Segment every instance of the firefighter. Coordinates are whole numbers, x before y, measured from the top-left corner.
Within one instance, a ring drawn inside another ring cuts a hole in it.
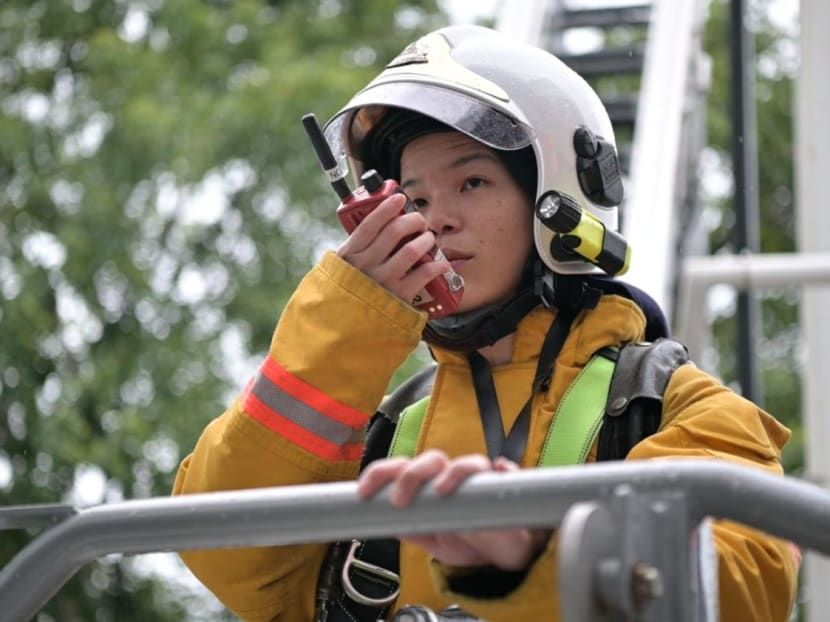
[[[448,496],[471,474],[534,467],[543,463],[556,411],[584,367],[602,350],[666,335],[665,320],[646,295],[598,274],[624,270],[628,255],[624,241],[615,233],[622,192],[611,123],[594,90],[553,55],[485,28],[466,26],[440,29],[411,44],[327,123],[326,134],[335,151],[347,154],[357,174],[371,169],[399,182],[415,208],[405,212],[406,197],[398,192],[386,199],[359,224],[340,247],[325,254],[300,283],[279,319],[267,358],[256,377],[222,416],[211,422],[179,470],[174,494],[359,479],[358,493],[365,499],[390,486],[393,503],[404,508],[427,483]],[[437,611],[457,603],[472,616],[492,620],[561,620],[556,580],[557,534],[546,530],[509,529],[405,538],[400,545],[400,591],[385,615],[406,604],[420,604]],[[626,460],[680,457],[719,458],[781,474],[780,453],[790,434],[775,419],[694,366],[680,362],[668,372],[655,431],[631,448]],[[328,546],[312,545],[182,553],[187,566],[234,612],[246,620],[310,621],[321,615],[315,593]],[[796,593],[797,564],[789,544],[741,525],[724,521],[715,524],[721,620],[787,621]],[[358,474],[367,422],[379,405],[394,372],[423,338],[438,364],[434,385],[407,453],[395,450]],[[452,270],[464,279],[463,297],[451,315],[435,318],[411,305],[427,284]],[[571,239],[545,222],[551,206],[572,205],[576,214]],[[596,435],[583,439],[590,451],[572,460],[592,462],[599,456]],[[420,261],[435,245],[442,251],[434,261]],[[590,241],[591,231],[609,232],[603,239]],[[582,219],[600,226],[580,229]]]

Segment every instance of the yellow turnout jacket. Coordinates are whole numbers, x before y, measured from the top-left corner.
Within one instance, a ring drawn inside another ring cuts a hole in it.
[[[281,316],[267,358],[259,372],[230,408],[206,427],[193,452],[182,462],[175,485],[175,494],[347,480],[357,477],[365,425],[383,398],[391,376],[419,342],[426,317],[392,295],[331,252],[303,280]],[[661,428],[630,451],[629,460],[675,457],[719,458],[781,474],[780,454],[790,432],[773,418],[689,363],[675,371],[665,392]],[[327,548],[323,543],[265,548],[182,552],[188,567],[231,609],[245,620],[297,622],[314,620],[316,578]],[[721,520],[714,525],[719,562],[721,618],[724,622],[786,622],[795,597],[797,569],[789,544],[743,526]],[[454,603],[489,621],[561,620],[556,565],[557,544],[555,535],[519,586],[505,597],[483,599],[450,591],[448,578],[456,571],[432,560],[424,550],[404,542],[401,552],[402,589],[398,604],[425,604],[437,610]],[[557,405],[577,374],[598,349],[644,338],[645,318],[633,301],[605,295],[597,307],[578,316],[560,354],[549,391],[534,401],[524,467],[537,465]],[[487,452],[478,408],[465,355],[435,349],[439,367],[417,450],[441,448],[451,456]],[[539,306],[519,325],[511,362],[492,369],[505,429],[509,429],[528,397],[543,340],[556,313]]]

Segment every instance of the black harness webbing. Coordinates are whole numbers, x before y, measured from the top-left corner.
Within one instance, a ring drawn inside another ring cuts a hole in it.
[[[516,419],[507,435],[505,435],[504,428],[491,368],[487,360],[477,352],[471,352],[468,356],[488,453],[492,461],[501,455],[516,463],[520,462],[524,454],[528,440],[533,399],[548,382],[552,375],[556,359],[563,346],[571,325],[576,314],[571,310],[559,312],[545,338],[533,382],[530,395]]]
[[[399,585],[397,574],[399,566],[399,542],[395,538],[334,543],[330,546],[318,580],[317,599],[318,621],[339,622],[374,621],[380,619],[396,598]],[[387,456],[400,412],[432,391],[437,365],[432,364],[419,371],[403,383],[382,402],[369,424],[360,471],[373,461]],[[350,595],[348,591],[365,597]],[[365,601],[375,600],[376,605]]]

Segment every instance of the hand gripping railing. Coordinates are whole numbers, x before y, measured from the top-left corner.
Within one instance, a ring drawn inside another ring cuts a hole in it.
[[[105,554],[288,544],[510,526],[548,527],[560,524],[560,584],[566,622],[594,621],[601,608],[626,612],[631,619],[688,622],[711,619],[712,603],[702,606],[703,594],[696,591],[695,552],[690,553],[689,537],[705,515],[744,523],[826,555],[830,554],[830,493],[814,485],[789,477],[777,477],[758,470],[713,460],[665,460],[540,469],[474,476],[451,497],[441,497],[428,488],[406,511],[394,508],[385,492],[369,502],[357,499],[355,482],[306,485],[129,501],[82,509],[35,539],[0,571],[0,611],[8,622],[29,620],[81,566]]]

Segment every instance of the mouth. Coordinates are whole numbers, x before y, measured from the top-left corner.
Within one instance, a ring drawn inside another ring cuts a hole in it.
[[[463,273],[465,267],[468,263],[469,259],[458,259],[450,261],[450,266],[451,264],[453,270],[457,273]]]
[[[450,263],[452,267],[456,272],[460,269],[472,259],[472,256],[450,249],[443,249],[443,253],[445,257]]]

